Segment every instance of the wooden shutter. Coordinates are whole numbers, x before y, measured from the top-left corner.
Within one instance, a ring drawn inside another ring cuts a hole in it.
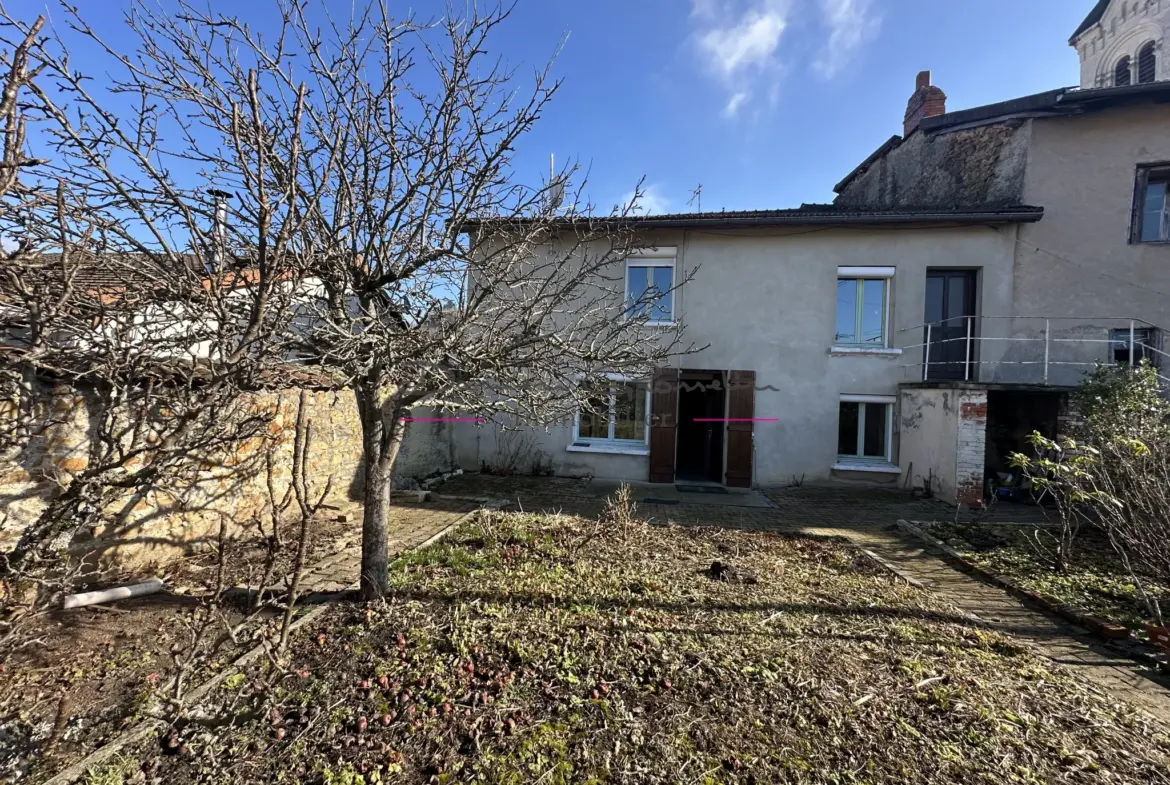
[[[750,488],[752,484],[753,440],[754,423],[750,421],[755,417],[754,402],[756,375],[754,371],[731,371],[729,378],[728,418],[733,421],[728,423],[727,434],[727,483],[728,487]]]
[[[658,369],[653,378],[652,399],[650,423],[650,455],[649,482],[654,483],[673,483],[675,478],[676,431],[679,379],[679,369]]]

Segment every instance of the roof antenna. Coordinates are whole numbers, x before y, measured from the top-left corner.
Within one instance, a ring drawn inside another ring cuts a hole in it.
[[[555,164],[555,153],[550,153],[550,177],[549,184],[548,204],[551,211],[555,211],[561,207],[564,201],[566,193],[565,183],[562,179],[558,179],[556,175]]]
[[[702,212],[701,205],[701,196],[703,185],[700,183],[691,193],[691,199],[686,203],[689,205],[695,204],[695,211],[700,213]]]

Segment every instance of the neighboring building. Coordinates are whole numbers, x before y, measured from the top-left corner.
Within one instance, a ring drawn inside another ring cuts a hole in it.
[[[1081,63],[1080,87],[1084,88],[1117,87],[1170,79],[1170,64],[1167,60],[1164,45],[1170,25],[1170,0],[1100,0],[1073,34],[1069,42],[1079,52]]]
[[[615,381],[610,417],[529,435],[529,448],[558,473],[658,482],[707,481],[734,486],[787,484],[792,481],[867,480],[927,487],[952,502],[975,504],[983,499],[986,478],[1008,471],[1008,457],[1033,429],[1056,435],[1070,387],[1099,362],[1169,361],[1158,325],[1170,325],[1170,79],[1162,47],[1170,17],[1170,0],[1100,2],[1072,38],[1085,64],[1084,85],[948,113],[945,95],[923,71],[908,104],[901,135],[890,138],[838,185],[835,204],[782,211],[665,216],[643,219],[647,240],[660,248],[652,257],[628,261],[627,286],[640,290],[698,266],[699,274],[664,302],[665,322],[684,321],[688,340],[710,347],[648,382]],[[489,466],[514,433],[489,427],[455,431],[463,467]],[[1117,66],[1129,57],[1129,84]],[[755,418],[769,422],[696,422]]]

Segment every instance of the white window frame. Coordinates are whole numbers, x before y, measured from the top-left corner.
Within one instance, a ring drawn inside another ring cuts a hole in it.
[[[857,455],[837,454],[837,463],[832,468],[850,470],[878,470],[899,471],[893,464],[893,443],[894,409],[897,402],[896,396],[867,395],[840,395],[839,399],[838,412],[838,428],[837,439],[840,440],[840,403],[849,403],[885,405],[886,411],[885,455],[882,457],[864,456],[865,417],[868,407],[859,407]]]
[[[671,327],[677,324],[678,298],[679,290],[677,286],[677,247],[664,246],[659,248],[643,249],[633,253],[626,258],[623,287],[624,291],[623,304],[623,318],[627,320],[634,318],[628,306],[630,293],[629,286],[629,271],[631,267],[669,267],[671,271],[671,301],[670,318],[666,320],[652,320],[647,322],[648,326]]]
[[[608,418],[608,437],[603,439],[594,437],[582,437],[580,433],[581,411],[579,405],[574,418],[573,431],[573,442],[567,450],[571,452],[599,452],[649,455],[651,394],[651,384],[646,380],[620,375],[611,374],[606,377],[612,383],[609,387]],[[645,388],[645,423],[643,436],[641,440],[614,439],[616,422],[616,387],[621,384],[642,384]]]
[[[840,266],[837,270],[837,282],[844,280],[858,281],[875,280],[883,280],[884,294],[882,328],[883,333],[880,344],[860,343],[844,343],[836,341],[836,323],[837,313],[835,307],[833,312],[834,326],[834,338],[832,352],[836,354],[863,354],[867,353],[882,354],[890,353],[891,304],[892,282],[896,274],[896,267],[878,267]],[[863,298],[859,297],[856,304],[855,321],[855,330],[859,330],[863,319],[862,312],[864,304]]]

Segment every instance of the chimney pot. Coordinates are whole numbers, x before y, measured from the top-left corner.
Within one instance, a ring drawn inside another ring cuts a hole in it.
[[[927,87],[931,86],[931,71],[927,70],[920,72],[917,77],[916,84],[916,90],[920,90]]]

